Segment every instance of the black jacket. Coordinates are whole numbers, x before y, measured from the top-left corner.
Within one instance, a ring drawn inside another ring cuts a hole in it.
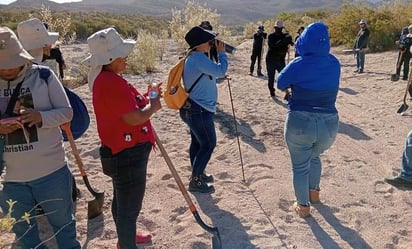
[[[294,45],[294,43],[292,37],[289,33],[277,32],[275,31],[268,36],[268,51],[266,57],[266,62],[284,61],[287,53],[289,45]]]

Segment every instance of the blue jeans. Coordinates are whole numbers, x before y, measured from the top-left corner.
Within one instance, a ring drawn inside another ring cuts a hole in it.
[[[277,70],[278,74],[285,66],[285,62],[284,60],[280,60],[280,61],[271,62],[267,62],[266,65],[268,81],[268,87],[269,91],[271,94],[275,92],[274,81],[275,83],[275,74]]]
[[[148,160],[152,147],[150,142],[138,144],[131,148],[126,149],[116,154],[112,154],[110,148],[103,146],[100,149],[101,161],[104,173],[112,178],[113,190],[112,210],[112,215],[115,222],[119,245],[123,249],[137,249],[136,244],[136,222],[141,209],[146,187],[146,176]]]
[[[359,71],[363,71],[364,69],[365,56],[365,52],[362,50],[356,52],[357,68]]]
[[[194,102],[195,101],[188,100],[188,106],[184,106],[180,111],[180,116],[183,121],[187,124],[190,130],[191,140],[190,149],[189,147],[190,160],[192,168],[192,176],[197,176],[203,174],[211,157],[213,151],[216,146],[216,134],[214,120],[214,113],[208,111],[203,108]]]
[[[408,134],[407,136],[405,148],[402,157],[402,166],[401,171],[399,176],[404,179],[408,181],[412,181],[412,129]]]
[[[284,134],[285,138],[291,158],[293,175],[293,184],[297,201],[300,205],[309,205],[309,190],[319,190],[322,167],[320,155],[332,145],[336,137],[338,130],[339,119],[338,114],[320,113],[315,113],[299,111],[293,111],[288,113],[285,123]]]
[[[5,182],[2,195],[0,198],[0,204],[4,212],[8,210],[8,206],[5,201],[10,199],[16,202],[12,215],[18,220],[23,216],[25,212],[30,212],[31,217],[35,216],[34,208],[37,202],[40,204],[46,215],[48,220],[56,235],[57,244],[59,249],[75,249],[82,248],[76,238],[76,225],[73,213],[72,190],[72,175],[68,167],[65,166],[60,169],[44,177],[28,182]],[[13,230],[17,237],[22,237],[19,241],[21,248],[26,249],[33,248],[42,243],[39,237],[39,231],[37,223],[35,219],[30,219],[30,225],[25,222],[19,222],[14,225]],[[43,245],[36,248],[48,248]]]

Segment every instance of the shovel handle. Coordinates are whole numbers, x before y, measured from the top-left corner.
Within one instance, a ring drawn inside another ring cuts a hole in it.
[[[156,132],[154,132],[156,141],[156,143],[168,166],[176,182],[186,201],[188,205],[191,212],[196,212],[196,208],[193,203],[186,189],[171,160],[167,153]]]
[[[79,152],[76,145],[74,141],[74,138],[70,128],[70,122],[69,122],[60,126],[63,131],[65,132],[69,142],[74,156],[79,169],[82,177],[85,178],[83,177],[87,176],[85,170],[84,171],[84,166],[79,154]]]

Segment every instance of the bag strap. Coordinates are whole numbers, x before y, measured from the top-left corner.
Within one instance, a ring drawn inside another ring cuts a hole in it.
[[[13,114],[13,110],[17,100],[21,87],[23,83],[24,79],[20,82],[19,82],[14,90],[10,99],[8,103],[7,108],[5,112],[7,115],[12,116]]]
[[[203,72],[196,80],[193,84],[188,90],[187,92],[190,93],[195,86],[197,84],[204,74]]]

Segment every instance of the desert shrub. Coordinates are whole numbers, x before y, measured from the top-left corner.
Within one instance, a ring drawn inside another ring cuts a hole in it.
[[[74,27],[72,25],[71,18],[70,14],[62,14],[64,13],[57,14],[52,12],[49,7],[42,5],[42,6],[38,14],[38,18],[42,21],[48,24],[49,31],[58,32],[59,34],[59,41],[65,44],[69,44],[76,40],[76,33]],[[35,17],[37,16],[31,13],[30,17]]]
[[[128,73],[133,73],[133,74],[145,72],[153,72],[156,67],[156,59],[158,56],[160,45],[159,40],[166,39],[161,37],[160,36],[161,32],[157,35],[154,35],[144,30],[138,30],[138,36],[135,48],[132,52],[128,57],[128,65],[129,63]]]
[[[216,11],[208,8],[206,4],[202,5],[198,4],[193,1],[188,1],[188,2],[184,10],[172,9],[172,17],[169,26],[171,36],[179,45],[183,49],[188,46],[184,39],[185,34],[193,27],[198,25],[204,20],[208,20],[213,27],[213,31],[219,32],[219,39],[223,40],[229,43],[234,40],[228,39],[231,35],[226,27],[220,23],[220,15]]]

